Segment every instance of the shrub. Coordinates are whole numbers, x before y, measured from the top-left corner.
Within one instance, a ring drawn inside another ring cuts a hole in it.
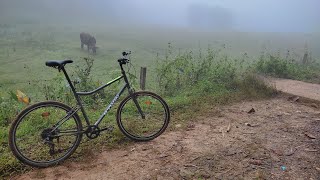
[[[278,78],[286,78],[291,79],[302,80],[312,82],[320,82],[318,73],[320,70],[320,65],[315,61],[309,61],[303,60],[303,62],[299,62],[298,60],[293,59],[283,58],[279,56],[269,55],[265,56],[261,56],[259,60],[257,61],[255,65],[255,69],[258,73]]]
[[[191,50],[182,54],[174,55],[173,54],[172,46],[170,44],[168,52],[164,59],[157,58],[157,68],[156,70],[158,79],[157,82],[162,94],[173,97],[183,95],[189,99],[189,103],[198,98],[211,96],[217,99],[217,103],[223,101],[230,101],[229,97],[233,97],[233,94],[242,98],[252,98],[250,99],[272,96],[275,92],[274,88],[265,83],[260,77],[259,79],[252,70],[252,64],[248,63],[245,67],[244,63],[245,61],[229,58],[228,56],[221,54],[219,50],[215,50],[208,48],[205,53],[200,52],[199,56],[195,55]],[[275,72],[281,71],[282,66],[281,62],[277,62],[276,66],[279,70]]]
[[[174,56],[172,54],[164,59],[157,59],[157,69],[158,85],[162,92],[167,95],[173,95],[182,91],[193,89],[194,91],[199,92],[211,93],[217,91],[228,91],[233,89],[237,81],[236,77],[237,75],[237,70],[236,66],[235,61],[225,56],[219,54],[219,51],[215,51],[211,49],[207,49],[207,51],[203,57],[203,55],[196,57],[192,51],[187,52],[183,54]]]

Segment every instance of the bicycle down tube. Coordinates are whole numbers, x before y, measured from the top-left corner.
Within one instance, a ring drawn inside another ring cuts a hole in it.
[[[107,113],[111,108],[113,105],[118,99],[125,89],[126,88],[130,86],[127,84],[125,84],[122,89],[118,92],[110,103],[105,110],[98,120],[96,122],[94,125],[98,126]]]
[[[77,92],[74,87],[65,69],[65,68],[60,69],[62,70],[68,82],[75,97],[78,105],[80,108],[86,122],[89,127],[90,124],[89,119],[81,102],[80,96],[90,95],[95,93],[102,89],[103,89],[108,86],[118,81],[123,78],[124,78],[124,75],[120,76],[109,82],[104,85],[101,86],[96,89],[93,90],[88,92]],[[129,85],[126,83],[125,87],[127,87]]]

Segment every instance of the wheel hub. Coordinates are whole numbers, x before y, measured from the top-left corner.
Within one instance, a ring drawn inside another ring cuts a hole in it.
[[[53,136],[56,134],[55,131],[54,132],[52,128],[46,128],[48,129],[44,129],[41,134],[41,138],[44,140],[47,140],[52,141],[53,139],[52,135]]]

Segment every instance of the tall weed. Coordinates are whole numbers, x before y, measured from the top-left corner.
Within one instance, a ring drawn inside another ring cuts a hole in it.
[[[285,58],[278,55],[275,55],[269,54],[261,56],[255,65],[255,70],[259,73],[261,74],[278,78],[283,78],[301,80],[311,82],[320,82],[320,78],[319,74],[320,70],[320,64],[316,62],[318,61],[308,59],[312,57],[305,55],[309,53],[305,53],[305,54],[302,60],[297,59],[287,58],[291,56],[287,54]]]
[[[191,51],[176,55],[174,55],[172,46],[169,46],[168,52],[164,59],[158,58],[157,63],[157,75],[158,79],[157,81],[159,88],[163,94],[173,96],[183,92],[187,92],[196,96],[200,94],[204,95],[209,94],[221,94],[238,91],[246,87],[242,85],[248,80],[250,81],[255,76],[249,76],[249,69],[252,66],[246,66],[248,69],[244,69],[244,61],[240,61],[231,58],[223,54],[218,50],[214,50],[209,47],[204,54],[200,49],[200,55],[196,54]]]

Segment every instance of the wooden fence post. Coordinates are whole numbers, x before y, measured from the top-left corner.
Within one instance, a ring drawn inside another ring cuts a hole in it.
[[[140,74],[140,88],[143,90],[145,90],[146,78],[146,72],[147,68],[145,67],[141,67]]]

